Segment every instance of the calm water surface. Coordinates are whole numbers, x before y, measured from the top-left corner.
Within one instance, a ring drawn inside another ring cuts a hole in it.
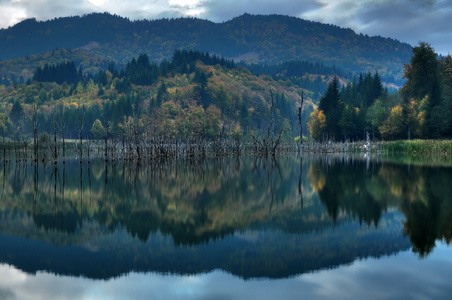
[[[324,299],[451,299],[452,249],[449,245],[452,235],[452,168],[400,163],[379,158],[344,156],[316,156],[270,158],[238,158],[195,160],[156,160],[138,165],[131,163],[104,164],[100,161],[80,166],[78,159],[57,167],[24,163],[0,165],[0,299]]]

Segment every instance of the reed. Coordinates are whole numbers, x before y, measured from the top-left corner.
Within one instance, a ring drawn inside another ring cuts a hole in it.
[[[379,142],[380,148],[386,153],[392,153],[415,154],[425,154],[432,155],[430,154],[441,155],[447,155],[452,154],[452,140],[398,140],[400,141],[383,142]]]

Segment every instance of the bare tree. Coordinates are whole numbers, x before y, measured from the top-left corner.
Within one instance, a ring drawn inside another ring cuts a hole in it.
[[[34,161],[37,162],[38,160],[38,148],[39,144],[38,137],[38,125],[37,112],[37,108],[36,99],[33,103],[32,108],[32,119],[31,117],[32,125],[33,136],[34,154]]]
[[[302,90],[302,93],[300,106],[298,110],[298,117],[300,132],[299,150],[301,152],[303,148],[303,139],[302,122],[302,108],[304,100],[304,95]]]
[[[57,112],[56,108],[54,108],[51,114],[52,121],[53,125],[53,134],[54,138],[53,145],[53,150],[51,146],[50,148],[54,161],[54,165],[57,165],[58,154],[57,139],[57,122],[58,124],[57,117]]]
[[[84,117],[85,109],[84,104],[79,110],[79,126],[80,144],[80,164],[82,164],[83,145],[82,142],[83,144],[82,136],[83,138],[83,131]]]
[[[61,134],[62,142],[62,148],[63,164],[65,164],[65,134],[66,116],[64,103],[60,103],[59,108],[59,129]]]
[[[274,139],[274,126],[275,118],[274,99],[272,89],[270,89],[271,103],[271,121],[270,130],[271,142],[273,145]]]
[[[105,162],[108,162],[108,139],[107,141],[108,133],[108,128],[107,121],[104,115],[104,122],[105,126],[104,127],[105,131],[104,140],[105,143],[104,148],[105,146],[104,150]]]

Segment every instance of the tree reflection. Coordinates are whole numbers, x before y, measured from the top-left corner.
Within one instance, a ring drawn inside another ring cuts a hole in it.
[[[452,229],[452,187],[450,183],[452,173],[449,168],[410,166],[380,162],[367,158],[361,159],[351,156],[305,156],[295,157],[264,158],[260,157],[244,158],[153,160],[139,164],[123,163],[106,164],[102,161],[93,161],[86,169],[77,162],[67,161],[62,170],[62,181],[59,169],[33,164],[23,164],[19,167],[3,167],[1,211],[13,211],[31,215],[36,228],[49,232],[76,233],[87,223],[95,222],[110,232],[123,228],[133,237],[144,243],[152,236],[159,234],[172,237],[175,245],[198,245],[226,237],[251,227],[261,227],[272,226],[285,233],[298,234],[320,231],[331,226],[342,226],[343,221],[351,218],[368,227],[378,228],[385,211],[397,209],[405,215],[404,234],[409,237],[415,252],[424,257],[434,249],[436,240],[442,239],[450,244]]]
[[[308,175],[314,188],[317,189],[320,199],[325,206],[331,218],[336,222],[340,213],[345,213],[350,215],[369,226],[373,224],[376,228],[383,212],[386,211],[388,206],[387,199],[376,199],[370,191],[366,188],[378,170],[368,171],[367,165],[366,161],[347,161],[339,161],[328,159],[319,158],[311,164]]]
[[[149,161],[145,164],[123,163],[106,164],[94,161],[86,168],[75,162],[67,161],[63,168],[63,180],[59,179],[59,169],[33,164],[26,166],[35,170],[31,178],[18,168],[4,174],[3,178],[10,178],[8,187],[3,188],[3,206],[12,207],[22,212],[31,212],[36,226],[47,231],[57,231],[72,234],[82,227],[84,222],[94,220],[112,232],[119,228],[124,228],[134,237],[146,243],[151,234],[161,233],[172,237],[176,245],[194,245],[218,239],[243,229],[253,222],[270,219],[273,214],[278,214],[281,208],[287,210],[297,205],[296,169],[289,158],[280,162],[273,159],[259,158],[244,161],[238,157],[206,160],[198,159],[171,160],[159,159]],[[23,201],[32,195],[34,205],[32,212]]]
[[[451,168],[413,167],[403,165],[387,163],[380,163],[369,169],[366,165],[366,161],[337,159],[329,159],[319,158],[311,164],[308,175],[322,202],[325,206],[330,216],[335,222],[340,214],[348,214],[368,225],[374,224],[377,228],[383,212],[392,207],[399,209],[405,215],[404,228],[404,234],[409,237],[413,247],[413,252],[418,253],[420,257],[425,257],[434,249],[436,240],[444,240],[449,244],[451,240],[452,216],[452,189],[450,183],[452,172]]]
[[[450,243],[452,229],[451,170],[447,168],[427,168],[394,164],[347,156],[319,156],[303,154],[302,156],[270,158],[254,157],[141,161],[141,164],[97,161],[93,160],[88,167],[80,165],[78,160],[67,160],[63,169],[28,163],[29,170],[4,166],[0,207],[0,240],[11,246],[8,251],[0,252],[12,264],[34,271],[44,268],[57,272],[76,272],[70,274],[89,274],[103,278],[132,270],[193,273],[219,268],[247,278],[264,276],[278,278],[350,263],[358,258],[377,257],[408,249],[410,240],[414,251],[423,257],[432,251],[438,238]],[[42,250],[30,260],[24,243]],[[12,237],[25,237],[27,242]]]

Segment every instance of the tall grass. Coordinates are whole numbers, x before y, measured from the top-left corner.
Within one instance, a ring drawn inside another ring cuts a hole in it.
[[[410,154],[447,155],[452,154],[452,140],[398,140],[400,141],[382,142],[379,144],[381,145],[380,149],[387,153],[399,153]]]

